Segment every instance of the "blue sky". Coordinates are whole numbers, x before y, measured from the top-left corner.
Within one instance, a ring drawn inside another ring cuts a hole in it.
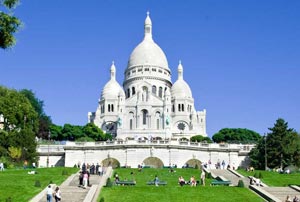
[[[118,83],[122,84],[127,63],[132,50],[143,38],[143,29],[146,13],[149,9],[153,25],[153,38],[166,54],[172,74],[172,82],[176,81],[178,61],[181,60],[184,68],[184,78],[192,89],[196,110],[207,109],[207,131],[210,136],[225,127],[249,128],[262,134],[269,131],[279,116],[289,122],[289,126],[299,131],[300,113],[299,109],[300,97],[299,89],[300,61],[300,1],[256,0],[245,0],[169,1],[126,1],[100,0],[80,1],[69,0],[59,1],[33,1],[22,1],[15,11],[16,16],[20,17],[24,23],[22,30],[16,35],[18,41],[16,46],[9,50],[0,50],[0,84],[14,89],[31,88],[45,104],[45,110],[55,124],[62,125],[66,123],[82,125],[87,124],[87,113],[95,110],[103,87],[109,79],[109,69],[113,59],[116,63]]]

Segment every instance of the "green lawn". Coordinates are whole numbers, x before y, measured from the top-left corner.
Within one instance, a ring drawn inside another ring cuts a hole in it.
[[[262,174],[262,182],[270,186],[281,186],[296,185],[300,185],[300,174],[299,172],[290,174],[280,174],[276,172],[270,171],[257,170],[253,172],[248,172],[244,170],[238,170],[239,173],[245,176],[254,176],[256,172],[257,174],[260,173]]]
[[[176,169],[176,173],[171,173],[166,169],[143,169],[142,173],[135,169],[126,169],[116,169],[115,172],[119,174],[120,180],[134,180],[138,183],[134,186],[114,186],[110,188],[106,187],[103,188],[100,195],[99,200],[103,197],[106,202],[113,202],[140,201],[144,202],[163,201],[169,202],[170,201],[174,202],[179,201],[223,201],[229,202],[231,201],[256,202],[264,201],[246,188],[219,186],[210,186],[211,179],[207,179],[205,188],[204,186],[191,187],[187,185],[181,188],[178,184],[178,178],[181,174],[187,182],[191,176],[195,176],[198,181],[200,178],[200,171],[193,169]],[[167,181],[168,185],[156,187],[145,183],[154,179],[155,175],[157,175],[161,181]]]
[[[29,175],[28,172],[34,169],[26,169],[27,170],[21,169],[18,170],[14,169],[7,169],[0,173],[0,177],[1,181],[0,186],[0,201],[6,201],[7,197],[11,197],[12,202],[22,202],[28,201],[45,188],[49,183],[51,181],[56,184],[60,184],[70,175],[78,171],[78,168],[72,168],[57,167],[53,168],[41,168],[35,169],[39,173],[34,175]],[[41,187],[35,187],[35,183],[38,179],[40,181]],[[66,171],[68,175],[63,175],[63,170],[67,170]]]

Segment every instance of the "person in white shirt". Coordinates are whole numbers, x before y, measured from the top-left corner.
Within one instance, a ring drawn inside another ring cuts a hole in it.
[[[48,185],[47,190],[46,188],[47,196],[47,202],[52,202],[52,197],[53,191],[51,185]]]

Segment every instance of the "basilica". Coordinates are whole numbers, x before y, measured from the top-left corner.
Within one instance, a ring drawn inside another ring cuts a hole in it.
[[[110,70],[110,79],[103,88],[96,112],[88,112],[88,121],[95,124],[104,131],[113,135],[115,138],[124,140],[128,138],[141,139],[152,139],[189,138],[195,135],[207,136],[206,131],[206,110],[200,111],[196,111],[191,89],[185,80],[183,75],[184,69],[180,61],[178,65],[178,79],[172,84],[171,77],[171,71],[168,65],[167,59],[163,51],[154,41],[152,35],[152,23],[148,12],[144,26],[144,39],[135,48],[130,55],[127,67],[124,74],[123,88],[116,79],[116,68],[113,61]]]

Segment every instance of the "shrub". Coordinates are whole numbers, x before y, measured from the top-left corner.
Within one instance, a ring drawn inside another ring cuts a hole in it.
[[[212,179],[212,177],[211,172],[207,172],[209,173],[206,173],[206,178],[208,179]]]
[[[110,178],[108,178],[106,182],[106,187],[112,187],[112,182]]]
[[[41,184],[39,180],[36,180],[35,183],[35,185],[33,186],[37,187],[41,187]]]
[[[68,175],[68,171],[67,170],[63,170],[62,173],[62,175]]]
[[[244,184],[245,183],[241,180],[239,180],[238,183],[237,187],[245,187]]]
[[[262,173],[260,171],[259,173],[259,178],[262,179],[263,177]]]
[[[104,197],[101,197],[100,202],[105,202]]]

